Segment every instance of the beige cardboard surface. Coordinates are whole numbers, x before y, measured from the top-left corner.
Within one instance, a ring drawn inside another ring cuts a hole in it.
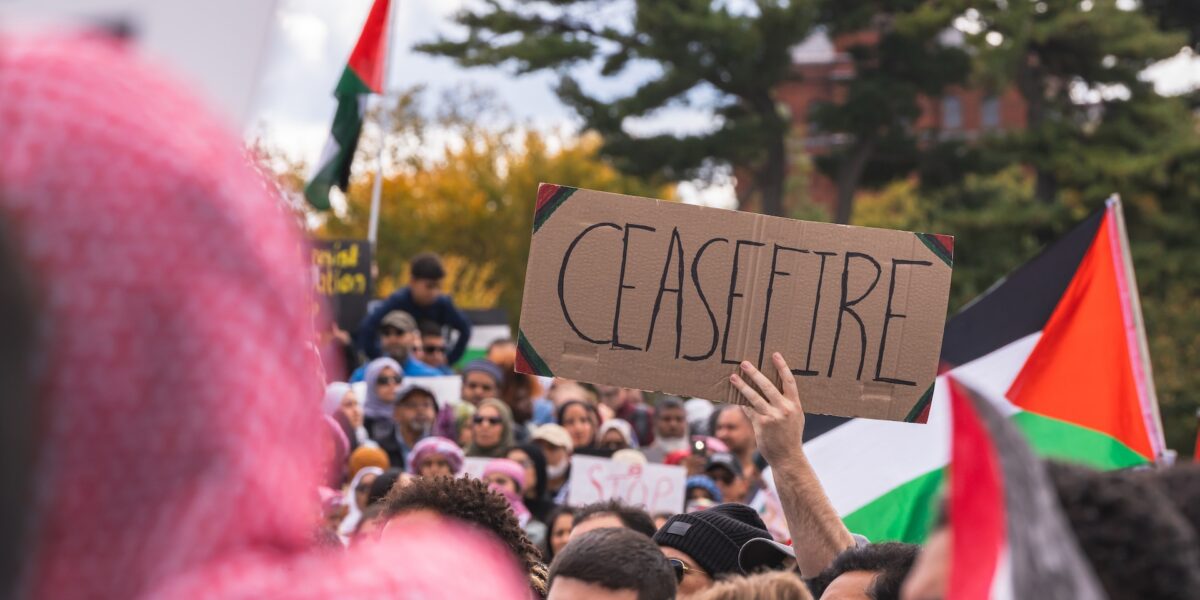
[[[808,222],[544,184],[539,189],[521,316],[517,367],[520,371],[730,402],[741,402],[728,380],[741,360],[751,361],[778,383],[770,353],[781,352],[796,376],[806,412],[922,422],[936,374],[951,278],[953,237]]]

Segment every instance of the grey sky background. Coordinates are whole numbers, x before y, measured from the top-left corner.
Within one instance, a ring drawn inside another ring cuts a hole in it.
[[[368,11],[372,0],[279,0],[248,135],[262,136],[268,144],[292,157],[315,163],[326,140],[335,106],[332,93]],[[579,123],[553,94],[554,76],[546,72],[516,77],[503,70],[487,68],[461,69],[449,60],[416,53],[412,49],[415,44],[432,40],[438,33],[453,34],[459,31],[449,19],[467,0],[396,0],[394,45],[389,68],[389,89],[396,90],[422,83],[428,90],[427,101],[436,101],[446,90],[473,87],[491,90],[519,123],[544,131],[573,131]],[[649,118],[625,124],[631,131],[648,133],[660,131],[691,132],[715,127],[712,115],[706,111],[683,106],[663,110]],[[1200,60],[1186,52],[1148,72],[1162,91],[1176,93],[1200,85]],[[587,90],[601,94],[623,91],[656,74],[654,67],[639,65],[616,81],[607,81],[585,68],[578,73]],[[685,200],[729,207],[733,201],[732,184],[725,182],[704,188],[684,183],[679,191]]]

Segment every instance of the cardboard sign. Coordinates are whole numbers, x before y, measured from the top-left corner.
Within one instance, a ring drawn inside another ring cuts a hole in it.
[[[683,511],[686,489],[686,470],[683,466],[647,463],[642,465],[583,455],[574,455],[571,459],[571,468],[567,504],[574,507],[616,498],[628,504],[644,507],[651,514],[659,512],[679,513]]]
[[[738,403],[742,399],[728,380],[741,360],[751,361],[778,384],[779,377],[768,357],[780,351],[797,379],[806,412],[923,422],[937,369],[951,277],[953,237],[800,221],[544,184],[539,188],[518,339],[517,371]]]
[[[333,318],[342,330],[355,332],[366,315],[371,291],[371,253],[369,241],[364,240],[313,240],[312,245],[312,279],[316,293],[324,298],[333,313]]]

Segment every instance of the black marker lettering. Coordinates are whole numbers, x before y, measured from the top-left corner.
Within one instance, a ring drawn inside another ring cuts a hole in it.
[[[808,253],[808,250],[782,246],[778,244],[774,244],[772,253],[771,266],[762,326],[760,334],[760,349],[757,364],[760,370],[762,367],[768,333],[768,326],[772,301],[773,291],[776,275],[789,276],[790,272],[781,271],[777,269],[777,262],[780,251],[790,251],[798,253]]]
[[[616,300],[613,319],[611,347],[632,350],[640,350],[640,348],[620,342],[618,332],[622,298],[624,290],[637,288],[625,284],[625,278],[630,235],[632,230],[637,229],[652,232],[657,231],[653,227],[642,225],[627,223],[625,229],[623,240],[622,255]]]
[[[810,328],[810,335],[808,343],[806,363],[804,370],[792,369],[793,374],[799,376],[817,376],[819,372],[811,369],[812,354],[815,337],[815,333],[818,321],[818,314],[823,286],[823,277],[827,258],[831,256],[835,256],[836,252],[822,252],[818,251],[814,253],[820,256],[820,262],[818,282]]]
[[[848,252],[845,256],[841,285],[841,298],[838,317],[827,376],[831,377],[835,365],[843,318],[848,312],[860,326],[860,359],[857,372],[856,379],[861,379],[862,371],[864,364],[867,339],[864,323],[856,312],[851,308],[859,303],[869,295],[877,285],[881,272],[881,267],[875,259],[865,254],[854,252]],[[849,273],[849,266],[851,258],[864,258],[874,266],[876,272],[873,281],[864,293],[852,301],[847,301]]]
[[[682,288],[684,280],[684,260],[682,242],[676,226],[672,232],[668,245],[668,250],[662,272],[658,293],[653,307],[645,349],[650,350],[656,322],[661,306],[663,295],[668,292],[676,294],[676,334],[675,359],[679,359],[682,331],[682,317],[683,303]],[[667,280],[673,257],[677,258],[678,267],[676,287],[672,288],[667,287]]]
[[[729,243],[727,238],[713,238],[701,245],[694,258],[691,268],[691,273],[693,282],[700,299],[708,315],[713,333],[710,347],[704,355],[686,355],[682,358],[691,361],[698,361],[708,359],[715,351],[719,337],[719,332],[716,319],[703,291],[699,277],[699,264],[702,257],[709,246],[717,242]]]
[[[736,292],[737,277],[739,270],[740,248],[744,245],[760,247],[766,245],[763,243],[755,242],[748,240],[738,240],[735,244],[735,248],[731,273],[730,286],[727,298],[727,315],[722,343],[721,363],[726,364],[738,364],[739,361],[729,361],[727,358],[727,348],[734,300],[744,295]]]
[[[570,315],[565,300],[565,276],[571,256],[576,247],[585,236],[594,230],[603,227],[610,227],[619,231],[621,227],[614,223],[604,223],[594,224],[584,229],[572,242],[564,255],[559,274],[558,283],[558,295],[563,315],[569,327],[583,340],[595,344],[608,344],[612,340],[598,340],[585,335],[576,325]]]
[[[875,372],[874,381],[911,386],[916,386],[915,382],[895,378],[881,377],[881,372],[890,320],[894,318],[906,318],[906,315],[892,312],[893,299],[896,285],[896,270],[898,265],[910,265],[931,266],[932,262],[896,259],[892,261],[890,281],[878,357]]]

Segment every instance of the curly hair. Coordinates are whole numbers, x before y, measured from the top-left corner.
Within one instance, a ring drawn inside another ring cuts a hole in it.
[[[513,553],[529,576],[533,589],[544,597],[547,591],[548,570],[541,561],[542,554],[526,535],[504,497],[488,488],[487,484],[478,479],[440,476],[431,478],[419,478],[406,487],[393,489],[383,501],[389,518],[408,511],[427,510],[480,527],[495,534]]]
[[[894,542],[887,542],[851,548],[842,552],[826,569],[808,581],[808,587],[813,597],[820,598],[828,586],[841,575],[848,572],[863,571],[875,573],[872,583],[867,591],[867,595],[874,600],[884,600],[898,598],[900,593],[900,587],[911,569],[920,549],[919,545]]]

